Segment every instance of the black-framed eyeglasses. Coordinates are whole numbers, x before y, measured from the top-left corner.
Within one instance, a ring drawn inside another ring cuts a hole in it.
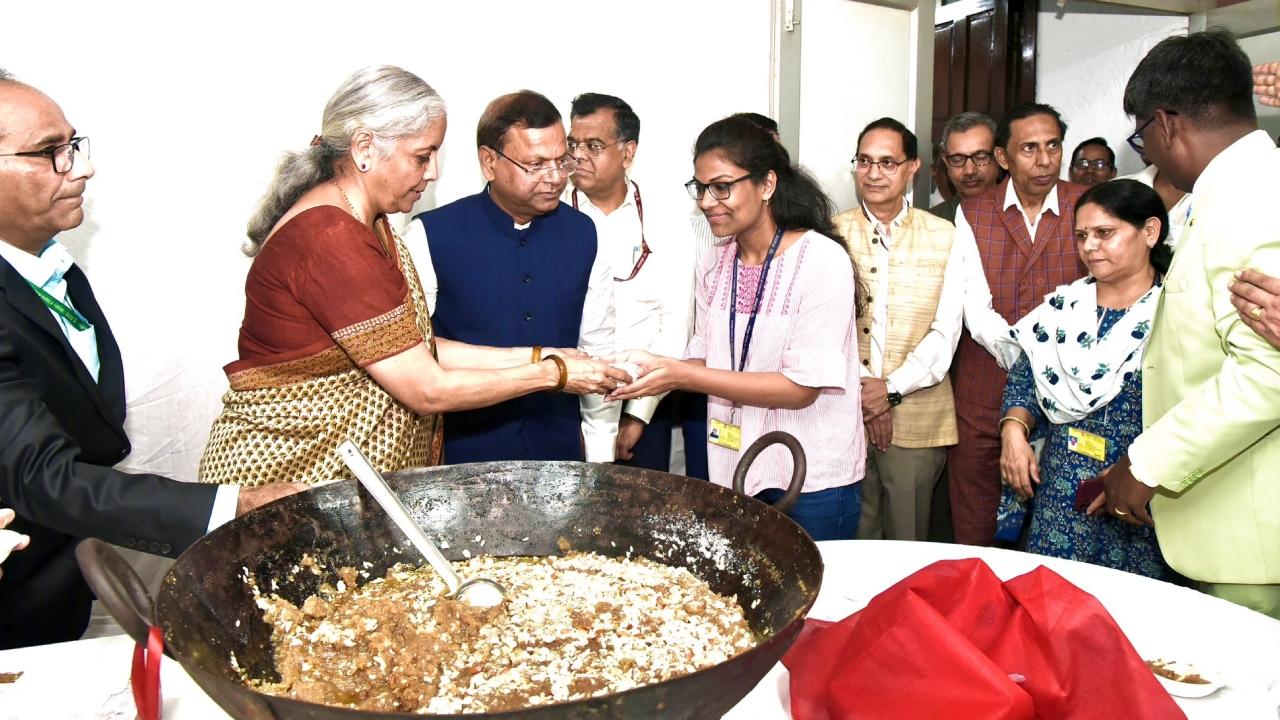
[[[963,154],[947,154],[943,156],[946,164],[953,168],[962,168],[971,160],[975,167],[984,167],[990,164],[994,158],[993,153],[988,151],[979,151],[979,152],[967,155]]]
[[[576,155],[580,150],[586,155],[593,158],[599,157],[606,148],[627,142],[623,140],[618,140],[610,143],[606,143],[599,140],[591,140],[580,142],[571,138],[567,140],[568,151],[572,155]]]
[[[1092,159],[1081,158],[1072,162],[1070,168],[1083,172],[1092,170],[1097,171],[1104,171],[1112,168],[1112,164],[1108,159],[1104,158]]]
[[[701,201],[708,191],[715,200],[727,200],[730,196],[734,185],[745,180],[755,177],[758,173],[750,173],[734,180],[706,183],[702,183],[695,178],[686,183],[685,187],[690,197],[696,201]]]
[[[491,147],[498,156],[506,159],[521,170],[531,180],[539,176],[550,176],[557,172],[566,177],[570,176],[578,170],[579,164],[576,159],[567,155],[556,160],[532,167],[528,167],[508,156],[500,150]]]
[[[1131,135],[1127,138],[1127,142],[1134,151],[1140,154],[1144,154],[1144,149],[1145,143],[1143,135],[1148,126],[1155,121],[1157,115],[1153,112],[1152,116],[1144,123]],[[1165,110],[1167,115],[1177,115],[1177,111]]]
[[[68,143],[44,148],[40,150],[1,154],[0,157],[43,157],[49,160],[55,173],[63,175],[72,169],[76,154],[82,154],[87,160],[90,155],[89,137],[72,137]]]
[[[907,160],[895,160],[891,159],[873,160],[866,156],[857,156],[851,160],[857,173],[868,173],[873,166],[879,166],[881,172],[887,175],[892,175],[896,173],[899,168],[907,162]]]

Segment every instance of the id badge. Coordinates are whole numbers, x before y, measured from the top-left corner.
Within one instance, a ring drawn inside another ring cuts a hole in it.
[[[739,451],[741,442],[741,426],[712,418],[709,422],[708,431],[708,440],[713,444],[735,451]]]
[[[1106,457],[1106,438],[1074,427],[1068,427],[1068,448],[1072,451],[1091,458],[1100,462],[1104,462]]]

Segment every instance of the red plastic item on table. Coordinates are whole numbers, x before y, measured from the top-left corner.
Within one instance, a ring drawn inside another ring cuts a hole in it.
[[[140,644],[135,647],[132,666],[131,683],[139,720],[157,720],[161,717],[162,701],[160,682],[160,666],[163,656],[164,643],[160,627],[152,626],[149,631],[148,641],[145,647]]]
[[[782,660],[790,672],[791,716],[796,720],[936,718],[1010,720],[1038,718],[1119,718],[1141,720],[1185,717],[1099,601],[1044,566],[1004,583],[979,559],[939,561],[911,575],[872,599],[865,608],[834,624],[811,622]]]

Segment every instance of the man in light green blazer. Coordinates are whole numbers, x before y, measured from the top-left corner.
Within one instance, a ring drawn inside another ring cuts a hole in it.
[[[1212,31],[1165,39],[1147,55],[1129,79],[1124,102],[1138,129],[1129,140],[1181,189],[1193,193],[1192,212],[1167,277],[1143,364],[1143,432],[1133,443],[1127,456],[1105,473],[1105,510],[1131,523],[1154,523],[1163,554],[1174,569],[1202,583],[1208,592],[1280,618],[1280,431],[1280,351],[1242,322],[1231,302],[1232,273],[1245,266],[1280,275],[1280,224],[1275,221],[1280,196],[1280,151],[1258,126],[1251,95],[1252,73],[1248,59],[1228,32]]]

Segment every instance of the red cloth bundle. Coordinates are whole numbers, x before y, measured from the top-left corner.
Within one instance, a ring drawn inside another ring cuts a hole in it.
[[[790,672],[791,712],[794,720],[820,720],[854,718],[926,718],[1014,720],[1037,718],[1120,718],[1138,720],[1185,717],[1099,601],[1043,566],[1004,583],[979,559],[940,561],[918,571],[872,599],[865,608],[839,622],[808,627],[782,660]]]

